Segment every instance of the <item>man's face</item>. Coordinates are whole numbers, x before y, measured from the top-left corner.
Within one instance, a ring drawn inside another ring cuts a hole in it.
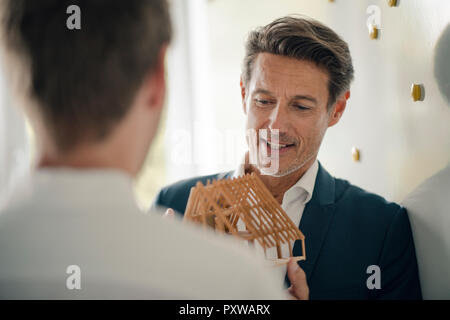
[[[330,121],[330,114],[327,110],[328,96],[328,74],[311,62],[261,52],[254,61],[251,79],[243,91],[243,104],[246,115],[246,129],[252,129],[256,130],[259,148],[266,148],[268,156],[276,154],[276,148],[279,153],[279,161],[278,172],[270,174],[276,176],[284,176],[296,171],[316,157],[322,140],[328,126],[333,125]],[[271,140],[271,131],[279,129],[279,145],[270,144]],[[267,129],[267,138],[260,134],[260,129]],[[249,143],[249,152],[255,152],[253,144]],[[264,172],[264,166],[259,163],[257,168]]]

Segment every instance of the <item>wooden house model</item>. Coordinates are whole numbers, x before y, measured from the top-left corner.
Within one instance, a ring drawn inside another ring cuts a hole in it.
[[[214,228],[217,232],[230,234],[248,241],[250,245],[254,245],[255,240],[263,248],[265,255],[268,248],[276,247],[278,259],[274,261],[277,265],[287,263],[289,257],[283,257],[281,247],[287,245],[292,257],[292,243],[296,240],[301,240],[302,246],[302,256],[294,257],[297,261],[306,259],[305,246],[305,237],[285,212],[256,174],[252,173],[238,178],[208,182],[205,186],[199,181],[191,190],[184,217],[186,221],[191,221]],[[238,231],[237,225],[240,218],[245,226],[246,231]]]

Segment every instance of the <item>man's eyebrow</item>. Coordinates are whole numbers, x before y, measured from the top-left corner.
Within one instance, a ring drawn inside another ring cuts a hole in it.
[[[260,88],[256,89],[253,93],[254,94],[262,94],[271,95],[273,94],[269,91],[265,89]]]
[[[298,100],[305,100],[310,101],[317,105],[318,104],[317,99],[309,95],[296,95],[291,98],[291,101]],[[261,94],[272,95],[272,93],[266,89],[258,88],[252,93],[255,94]]]

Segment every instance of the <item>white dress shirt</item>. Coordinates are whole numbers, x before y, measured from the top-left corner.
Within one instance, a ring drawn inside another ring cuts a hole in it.
[[[109,170],[40,169],[25,181],[13,194],[6,207],[0,211],[0,299],[113,299],[117,298],[182,299],[281,299],[286,298],[281,285],[268,270],[263,260],[256,257],[237,240],[220,238],[212,233],[193,226],[183,225],[178,221],[164,218],[160,215],[143,213],[138,207],[134,196],[132,179],[121,171]],[[75,271],[68,266],[79,267],[78,280],[74,280]],[[80,289],[72,286],[75,282],[80,283]]]
[[[316,159],[309,169],[304,174],[292,187],[285,192],[281,205],[283,209],[296,226],[298,227],[305,207],[312,197],[319,165],[317,159]],[[233,178],[239,177],[245,175],[245,163],[240,163],[233,174]],[[275,247],[266,250],[266,258],[271,259],[277,259],[277,252]],[[287,245],[281,247],[283,256],[285,258],[290,256],[289,248]],[[238,231],[245,231],[245,226],[240,219],[238,222]],[[262,248],[255,243],[256,251],[260,254],[264,255]],[[280,276],[284,276],[286,269],[280,267],[281,271]],[[292,242],[291,246],[293,249],[294,242]]]

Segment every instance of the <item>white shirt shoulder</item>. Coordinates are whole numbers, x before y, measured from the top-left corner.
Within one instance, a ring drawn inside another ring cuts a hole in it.
[[[61,170],[40,173],[33,177],[18,191],[0,214],[0,298],[78,299],[105,298],[196,299],[282,299],[287,297],[282,291],[282,286],[265,266],[263,261],[254,256],[237,241],[220,238],[209,232],[152,214],[144,214],[137,206],[133,193],[131,179],[119,172],[86,172]],[[68,281],[72,275],[68,271],[71,265],[80,269],[81,289],[68,289]]]

